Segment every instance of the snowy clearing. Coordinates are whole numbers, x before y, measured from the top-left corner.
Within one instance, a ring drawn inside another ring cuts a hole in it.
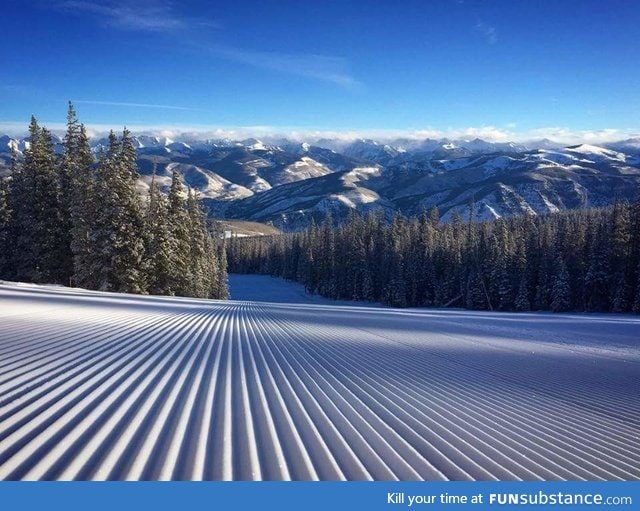
[[[0,284],[0,479],[355,479],[550,480],[640,479],[640,318],[634,316],[510,314],[433,310],[405,310],[339,305],[311,297],[317,303],[278,303],[310,300],[291,284],[266,277],[232,277],[232,297],[243,298],[267,297],[270,301],[215,301],[108,294],[48,286]]]

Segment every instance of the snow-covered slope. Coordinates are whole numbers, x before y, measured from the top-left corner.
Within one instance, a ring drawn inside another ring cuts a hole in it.
[[[0,479],[211,479],[243,479],[510,480],[640,479],[640,348],[637,343],[640,318],[620,316],[508,314],[434,310],[400,310],[320,304],[217,301],[107,294],[55,287],[2,284],[0,296]],[[277,286],[277,280],[245,282],[244,287]],[[272,288],[269,293],[277,302],[279,291]]]
[[[200,197],[204,199],[215,199],[225,201],[239,199],[253,195],[252,191],[239,185],[232,183],[215,173],[201,168],[197,166],[183,163],[171,163],[157,169],[155,179],[162,190],[168,193],[170,187],[172,174],[175,169],[181,176],[186,185],[197,191]],[[142,193],[147,194],[153,178],[153,174],[142,174],[139,180],[139,189]]]

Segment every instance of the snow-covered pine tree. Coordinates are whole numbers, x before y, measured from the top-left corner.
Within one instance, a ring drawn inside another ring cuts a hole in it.
[[[94,161],[85,127],[79,122],[73,105],[69,101],[67,117],[67,130],[63,140],[64,151],[60,161],[61,210],[65,231],[64,236],[65,250],[63,268],[66,278],[71,280],[72,284],[84,287],[89,287],[91,282],[87,275],[87,270],[90,263],[89,231],[94,213],[93,208],[92,185],[92,166]]]
[[[29,159],[33,159],[36,166],[35,181],[35,219],[36,237],[35,250],[38,264],[34,278],[36,282],[68,284],[68,268],[66,268],[68,249],[67,238],[63,221],[63,209],[61,201],[57,163],[51,133],[45,128],[41,128],[38,136],[31,146]],[[25,165],[28,159],[25,155]]]
[[[63,139],[63,153],[59,160],[60,201],[62,222],[63,225],[62,234],[64,241],[64,253],[61,261],[62,269],[66,281],[72,280],[72,276],[74,272],[73,252],[71,248],[72,242],[72,235],[73,225],[71,215],[71,210],[75,202],[74,189],[72,182],[78,172],[76,163],[79,146],[80,125],[74,107],[69,100],[67,115],[67,130]]]
[[[208,234],[204,221],[204,215],[199,205],[197,197],[189,187],[187,197],[187,206],[189,237],[188,273],[189,277],[188,287],[190,296],[205,298],[209,297],[216,282],[218,270],[213,263],[216,258],[215,254],[207,242]]]
[[[227,259],[225,241],[224,239],[216,246],[214,239],[210,235],[208,238],[209,246],[209,250],[218,256],[215,258],[211,258],[210,263],[212,267],[212,270],[218,270],[214,274],[217,278],[213,283],[211,298],[225,299],[229,299],[229,292],[227,268]],[[217,251],[213,251],[217,248]]]
[[[168,197],[168,206],[167,223],[170,235],[172,239],[171,268],[169,276],[170,287],[175,294],[181,296],[188,296],[190,279],[189,272],[189,255],[190,247],[189,218],[187,214],[183,187],[181,178],[177,171],[173,169],[171,185]]]
[[[171,286],[171,279],[173,243],[167,223],[167,217],[168,205],[166,197],[162,194],[156,181],[155,170],[150,187],[145,221],[146,241],[145,266],[147,273],[148,290],[150,294],[165,295],[172,295],[176,293]]]
[[[143,293],[146,289],[142,262],[144,253],[143,232],[143,222],[139,197],[136,191],[134,176],[129,158],[132,143],[128,133],[125,129],[121,143],[112,131],[109,136],[109,150],[98,166],[96,189],[97,213],[91,235],[95,243],[96,267],[93,274],[97,276],[97,287],[101,290],[134,293]]]
[[[10,191],[10,205],[14,213],[13,230],[13,262],[17,279],[22,281],[48,283],[66,283],[60,262],[64,251],[64,245],[59,188],[59,181],[56,166],[56,159],[50,132],[39,126],[36,119],[32,116],[29,128],[30,138],[29,148],[25,150],[25,157],[23,163],[13,163]]]
[[[84,125],[80,124],[79,133],[73,149],[69,154],[73,166],[70,175],[70,186],[71,200],[69,206],[69,212],[71,227],[71,237],[70,246],[73,257],[73,272],[72,281],[74,285],[82,287],[91,287],[92,283],[91,270],[92,255],[91,228],[97,213],[96,209],[95,182],[93,170],[94,158],[90,148],[88,136]]]

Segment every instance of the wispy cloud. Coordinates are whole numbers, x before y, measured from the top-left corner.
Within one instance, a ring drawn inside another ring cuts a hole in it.
[[[259,51],[251,51],[223,45],[214,45],[210,46],[199,46],[203,49],[216,56],[232,61],[256,67],[319,80],[332,83],[347,89],[361,89],[364,85],[354,78],[348,71],[348,62],[345,58],[313,54],[293,54],[277,52]]]
[[[160,32],[175,32],[186,28],[187,20],[176,15],[170,3],[163,1],[124,2],[109,0],[98,2],[90,0],[65,0],[57,4],[58,8],[66,12],[82,14],[87,13],[97,16],[106,24],[125,30]]]
[[[143,0],[135,2],[120,0],[106,0],[99,2],[95,0],[63,0],[56,7],[64,12],[93,15],[108,26],[122,30],[160,33],[175,38],[177,43],[197,49],[212,56],[247,65],[260,69],[265,69],[327,82],[351,90],[360,89],[363,85],[349,73],[347,60],[341,57],[312,54],[259,51],[216,43],[202,43],[208,38],[193,35],[197,29],[221,28],[217,22],[209,19],[182,16],[177,10],[173,3],[166,0]]]
[[[149,108],[171,110],[194,111],[202,111],[202,110],[190,107],[180,106],[175,105],[157,104],[122,102],[109,101],[91,100],[73,100],[73,103],[82,104],[87,104],[119,107],[142,108]]]
[[[497,43],[498,39],[497,29],[493,26],[488,24],[482,20],[478,20],[474,28],[485,40],[487,43],[492,45]]]

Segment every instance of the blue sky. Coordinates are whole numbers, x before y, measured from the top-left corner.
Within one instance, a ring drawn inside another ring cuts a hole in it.
[[[28,0],[4,4],[0,25],[2,35],[0,129],[26,125],[31,114],[52,126],[64,121],[66,99],[74,100],[82,120],[91,126],[183,130],[243,129],[247,132],[340,132],[369,134],[478,135],[488,138],[588,137],[615,138],[640,132],[640,3],[635,1],[555,0],[519,1],[448,0],[381,2],[359,1],[245,1],[229,2],[145,0],[63,0],[53,1]]]

